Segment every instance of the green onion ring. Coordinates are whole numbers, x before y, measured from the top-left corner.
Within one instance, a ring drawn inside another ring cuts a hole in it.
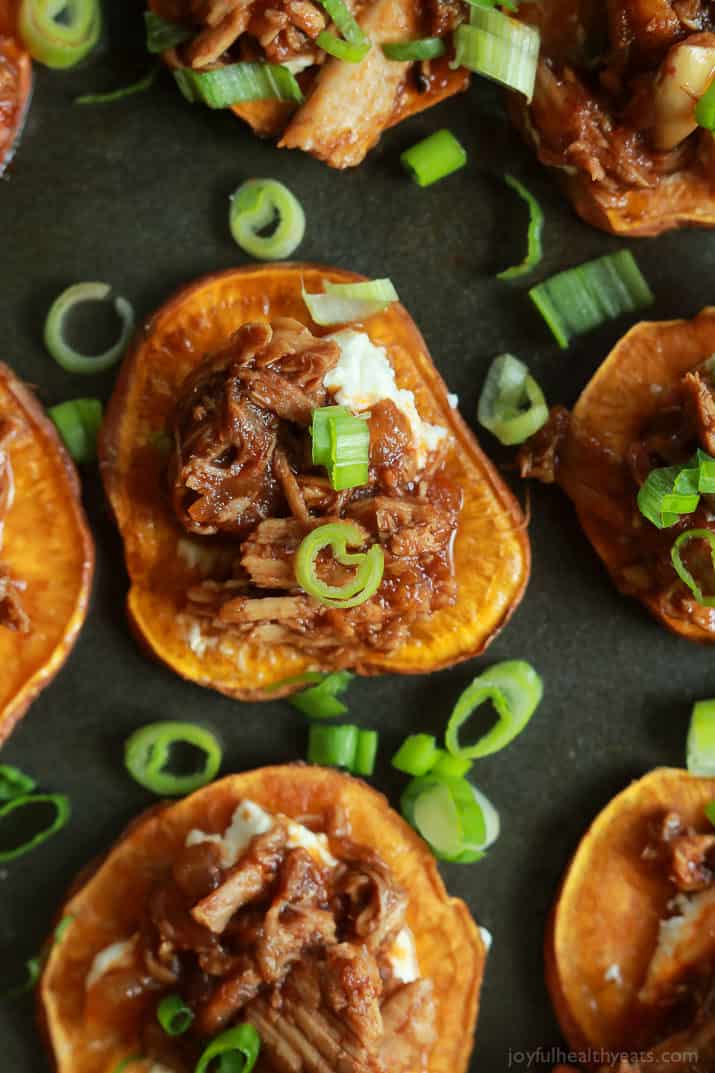
[[[422,733],[408,736],[394,755],[391,762],[395,769],[414,777],[422,776],[432,771],[438,756],[435,736]]]
[[[417,185],[424,188],[444,178],[465,166],[467,162],[466,150],[451,132],[445,128],[434,133],[404,151],[400,158],[402,165]]]
[[[693,775],[703,777],[715,777],[715,700],[704,700],[695,703],[692,710],[687,738],[686,751],[686,762],[687,770]]]
[[[364,319],[383,311],[391,303],[399,301],[399,297],[392,281],[387,278],[348,284],[337,284],[327,280],[323,280],[324,293],[309,294],[302,286],[303,299],[314,322],[321,326],[329,326]]]
[[[226,1073],[251,1073],[257,1060],[260,1050],[261,1042],[259,1034],[251,1024],[243,1024],[226,1031],[217,1036],[204,1050],[195,1069],[195,1073],[209,1073],[210,1066],[213,1060],[228,1055],[235,1056],[236,1061],[231,1061],[230,1067],[226,1062]],[[222,1060],[221,1069],[225,1066]]]
[[[450,65],[453,69],[463,66],[480,75],[522,94],[530,104],[533,95],[540,45],[540,36],[537,28],[515,20],[497,9],[473,4],[470,15],[470,23],[458,26],[454,35],[455,57]]]
[[[153,86],[158,76],[160,68],[155,65],[144,77],[131,84],[103,94],[86,94],[75,98],[74,103],[78,105],[99,105],[113,103],[127,97],[147,91]]]
[[[504,177],[505,182],[526,202],[529,212],[529,219],[527,235],[527,252],[522,262],[498,273],[497,278],[501,280],[508,280],[520,277],[532,271],[541,261],[543,256],[542,243],[542,236],[544,221],[543,211],[538,201],[524,185],[513,176],[507,173]]]
[[[302,589],[325,605],[334,608],[350,608],[360,605],[376,594],[381,581],[384,569],[384,553],[379,544],[372,545],[367,552],[347,553],[348,544],[353,546],[363,544],[364,537],[359,527],[347,521],[320,526],[306,536],[298,549],[295,562],[296,580]],[[316,560],[321,551],[330,546],[333,556],[341,565],[357,567],[354,577],[344,585],[339,587],[329,585],[321,580],[316,574]]]
[[[472,863],[482,858],[499,833],[499,816],[491,803],[467,779],[439,777],[431,775],[412,779],[403,793],[401,803],[403,815],[428,843],[438,858],[460,864]]]
[[[23,844],[10,850],[0,851],[0,862],[4,863],[18,858],[38,847],[62,829],[68,823],[71,813],[70,801],[65,794],[24,794],[14,797],[0,808],[0,821],[18,809],[29,806],[47,804],[52,806],[55,811],[55,818],[48,826]]]
[[[408,41],[383,44],[382,51],[387,58],[396,61],[408,62],[413,61],[423,61],[438,58],[446,53],[446,46],[444,40],[438,36]]]
[[[44,332],[44,340],[48,351],[55,361],[67,372],[88,375],[102,372],[110,368],[120,360],[134,331],[135,318],[133,309],[129,302],[119,296],[114,299],[114,307],[122,323],[120,338],[113,346],[101,354],[94,356],[81,355],[66,343],[63,336],[65,318],[75,305],[85,302],[107,300],[112,288],[107,284],[99,282],[87,282],[72,285],[54,300],[47,317]]]
[[[159,1003],[157,1009],[157,1020],[166,1034],[172,1037],[183,1035],[191,1027],[195,1016],[193,1011],[184,1001],[180,995],[173,993],[165,996]]]
[[[356,63],[361,61],[370,49],[371,43],[348,7],[343,0],[318,0],[342,36],[342,40],[329,31],[324,30],[317,37],[316,42],[320,48],[346,62]]]
[[[103,414],[102,404],[97,398],[68,400],[49,409],[48,414],[59,432],[67,449],[74,461],[81,464],[94,461],[97,457],[97,440]]]
[[[548,420],[549,412],[541,388],[530,374],[527,366],[513,355],[504,354],[494,359],[490,367],[479,399],[477,415],[479,423],[486,428],[504,445],[514,445],[522,443],[540,429]]]
[[[20,983],[4,991],[0,996],[0,1000],[13,1000],[22,996],[28,993],[34,989],[42,973],[43,961],[41,958],[36,956],[27,960],[25,964],[25,979]]]
[[[67,68],[76,65],[95,47],[100,36],[102,21],[99,0],[21,0],[18,23],[21,38],[34,59],[52,68]],[[58,18],[60,14],[64,17],[61,22]]]
[[[446,748],[454,756],[472,760],[498,752],[516,738],[527,724],[541,701],[543,694],[542,679],[528,662],[514,660],[496,664],[474,680],[464,691],[458,700],[448,722],[445,737]],[[459,730],[478,706],[490,699],[499,717],[496,724],[474,744],[469,746],[460,745]]]
[[[698,604],[707,607],[715,607],[715,595],[705,596],[692,574],[683,563],[681,555],[681,548],[692,540],[697,539],[705,540],[709,544],[712,562],[715,568],[715,533],[707,529],[690,529],[681,534],[675,541],[671,550],[671,559],[674,567],[680,579],[688,588]]]
[[[290,704],[299,711],[311,718],[325,719],[332,718],[345,714],[348,708],[338,697],[347,689],[354,676],[350,671],[342,670],[325,675],[317,675],[317,684],[293,696],[288,698]]]
[[[16,767],[9,765],[0,765],[0,801],[5,801],[32,793],[36,787],[36,781]]]
[[[159,722],[144,726],[133,733],[125,742],[125,766],[132,777],[142,786],[160,796],[181,796],[191,793],[212,781],[220,769],[222,758],[222,749],[216,737],[208,730],[193,723],[183,722]],[[204,766],[199,772],[187,775],[175,775],[164,770],[170,756],[171,745],[180,742],[194,746],[205,754]]]
[[[338,37],[330,31],[322,30],[316,39],[316,44],[325,52],[346,63],[358,63],[362,61],[369,51],[371,46],[368,40],[352,43]]]
[[[273,179],[251,179],[240,185],[231,198],[229,220],[231,233],[237,244],[250,255],[260,260],[284,260],[293,254],[304,238],[306,223],[304,211],[299,201],[285,185]],[[277,217],[277,226],[270,236],[262,236],[260,232],[274,223]]]

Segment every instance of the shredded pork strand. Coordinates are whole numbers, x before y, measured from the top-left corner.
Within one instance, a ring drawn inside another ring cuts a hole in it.
[[[22,596],[25,586],[24,582],[13,577],[0,558],[0,627],[24,634],[30,632],[30,620],[23,607]],[[15,487],[9,447],[19,434],[19,427],[13,419],[0,417],[0,555],[2,552],[5,520],[13,504],[15,495]]]

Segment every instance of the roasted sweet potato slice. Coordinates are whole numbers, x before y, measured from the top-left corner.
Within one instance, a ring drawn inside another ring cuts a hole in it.
[[[22,46],[16,32],[16,21],[17,5],[14,0],[0,0],[0,176],[10,162],[23,126],[29,103],[32,84],[32,68],[30,56]]]
[[[81,504],[79,483],[76,470],[50,421],[35,398],[6,365],[0,364],[0,421],[12,423],[14,433],[7,449],[15,492],[3,523],[0,562],[18,587],[26,629],[9,628],[0,618],[0,743],[5,739],[39,692],[50,682],[69,654],[86,616],[94,564],[94,547]]]
[[[309,325],[316,334],[326,334],[311,323],[300,292],[303,280],[308,291],[318,291],[324,278],[342,282],[361,278],[349,272],[307,265],[272,265],[231,271],[207,278],[182,290],[155,314],[125,360],[103,430],[101,448],[103,479],[123,537],[131,587],[127,605],[133,627],[155,655],[184,677],[241,699],[265,699],[282,695],[297,686],[270,687],[315,665],[293,647],[244,643],[237,652],[223,652],[219,646],[199,654],[188,645],[182,613],[187,588],[201,579],[201,572],[178,553],[184,534],[176,521],[165,492],[166,458],[156,438],[164,435],[178,389],[188,372],[246,322],[289,316]],[[456,441],[447,461],[446,476],[463,491],[465,497],[454,549],[458,593],[456,605],[439,610],[414,631],[409,642],[386,656],[378,653],[355,668],[360,674],[430,672],[479,653],[508,619],[522,595],[529,571],[529,547],[521,512],[456,410],[449,406],[445,385],[430,360],[424,341],[404,308],[396,304],[367,322],[365,329],[374,342],[387,347],[399,386],[412,390],[425,419],[447,427]]]
[[[704,816],[704,808],[715,796],[715,779],[697,778],[682,769],[656,769],[616,796],[597,817],[579,845],[564,878],[551,917],[545,948],[547,985],[562,1029],[572,1049],[635,1051],[644,1011],[638,997],[658,942],[660,923],[672,914],[669,905],[676,893],[665,868],[646,851],[656,827],[668,813],[677,812],[684,826],[712,833],[712,827]],[[654,1041],[646,1038],[646,1047]]]
[[[121,1019],[120,1004],[108,1005],[93,1021],[85,1017],[85,980],[96,953],[134,933],[145,912],[149,892],[171,871],[172,863],[192,828],[224,829],[239,801],[249,798],[267,810],[293,817],[331,815],[337,807],[343,810],[356,842],[370,845],[390,867],[397,882],[409,893],[408,923],[414,934],[421,974],[433,980],[437,1009],[438,1041],[429,1060],[428,1073],[465,1073],[472,1046],[486,951],[481,936],[464,902],[448,897],[430,850],[389,806],[385,798],[363,783],[330,770],[296,765],[267,768],[226,778],[176,804],[155,809],[136,821],[113,848],[93,876],[70,896],[62,911],[72,921],[51,952],[41,982],[38,1000],[58,1073],[112,1073],[119,1061],[140,1049],[140,1025],[129,1015]]]

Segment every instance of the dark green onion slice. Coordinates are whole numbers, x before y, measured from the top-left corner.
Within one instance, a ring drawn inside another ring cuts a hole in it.
[[[686,763],[688,771],[695,776],[710,777],[715,776],[715,700],[705,700],[694,703],[692,711],[687,738],[686,751]]]
[[[129,302],[119,296],[114,299],[114,308],[122,323],[122,329],[118,342],[102,354],[91,356],[81,354],[67,344],[63,335],[65,318],[75,306],[85,302],[106,301],[112,289],[108,284],[97,282],[87,282],[73,285],[63,292],[53,303],[47,317],[44,330],[44,339],[48,352],[62,368],[71,373],[92,374],[107,370],[121,359],[134,330],[134,311]]]
[[[112,1072],[113,1073],[127,1073],[130,1067],[136,1063],[144,1060],[144,1055],[137,1053],[126,1057],[119,1062]]]
[[[499,273],[497,277],[502,280],[508,280],[520,277],[532,271],[541,261],[543,256],[542,245],[542,235],[544,220],[544,214],[538,201],[522,183],[510,174],[505,174],[504,178],[507,185],[511,187],[526,203],[529,211],[529,220],[527,236],[527,252],[522,262]]]
[[[467,162],[467,155],[463,146],[447,128],[434,133],[403,152],[400,158],[402,165],[420,187],[426,187],[444,178],[465,166]]]
[[[690,529],[679,535],[675,541],[671,550],[671,559],[676,572],[683,583],[687,586],[697,603],[706,607],[715,607],[715,594],[707,596],[702,591],[700,586],[682,560],[681,550],[692,540],[705,540],[709,546],[713,566],[715,570],[715,533],[707,529]]]
[[[4,991],[0,996],[0,1001],[5,1000],[13,1000],[29,993],[34,989],[41,975],[43,966],[43,959],[37,956],[27,960],[25,964],[25,977],[23,981]]]
[[[351,672],[342,670],[325,675],[317,675],[318,683],[300,693],[288,698],[290,704],[295,708],[311,718],[332,718],[345,714],[348,709],[339,697],[347,688],[354,676]]]
[[[354,765],[358,741],[359,727],[348,724],[337,726],[325,726],[316,723],[309,728],[309,734],[307,758],[309,763],[323,766],[341,768],[352,770]]]
[[[408,736],[392,758],[392,767],[413,777],[425,775],[431,771],[437,759],[438,751],[435,736],[421,733]]]
[[[459,778],[466,776],[472,767],[472,763],[469,759],[462,757],[455,757],[446,750],[438,748],[436,758],[429,772],[434,777]]]
[[[309,294],[304,287],[302,291],[303,299],[314,322],[321,326],[329,326],[364,319],[382,311],[390,304],[400,300],[397,292],[390,279],[386,278],[350,284],[337,284],[327,280],[323,281],[324,293]]]
[[[351,413],[347,408],[340,406],[326,406],[313,411],[311,427],[312,447],[312,460],[314,465],[324,465],[327,469],[332,488],[338,491],[363,486],[368,483],[370,434],[368,421]]]
[[[695,117],[699,126],[712,132],[715,131],[715,81],[713,81],[697,102],[695,110]]]
[[[4,863],[15,859],[31,851],[45,842],[64,827],[69,820],[71,813],[71,806],[68,798],[62,794],[26,794],[14,797],[0,807],[0,822],[18,809],[40,805],[50,805],[54,810],[55,815],[51,823],[23,844],[12,849],[0,851],[0,862]]]
[[[682,480],[685,467],[679,466],[656,468],[650,472],[638,492],[637,501],[640,512],[654,525],[660,529],[672,526],[680,519],[681,515],[691,513],[697,508],[700,498],[697,486],[697,470],[694,485],[687,489]],[[681,491],[676,491],[677,480],[681,480]]]
[[[428,843],[439,858],[457,863],[470,863],[480,859],[499,834],[499,815],[486,797],[464,778],[444,778],[431,775],[412,779],[400,799],[403,815]]]
[[[292,255],[303,240],[306,224],[304,211],[299,201],[285,185],[273,179],[252,179],[243,183],[232,196],[229,219],[231,233],[239,246],[250,255],[260,260],[282,260]],[[260,233],[272,227],[270,235]]]
[[[229,1029],[213,1039],[203,1052],[193,1073],[251,1073],[254,1067],[260,1052],[261,1041],[258,1033],[252,1025],[245,1024]]]
[[[316,42],[320,48],[344,61],[354,63],[360,62],[371,48],[371,42],[359,25],[348,6],[341,0],[317,0],[327,13],[341,35],[342,39],[329,31],[323,31],[318,35]]]
[[[295,560],[296,580],[303,590],[327,606],[337,608],[348,608],[360,605],[376,593],[381,582],[384,569],[384,552],[378,544],[372,545],[367,552],[348,553],[347,545],[357,546],[363,543],[363,535],[359,527],[352,523],[340,522],[320,526],[306,536],[299,547]],[[331,586],[317,576],[317,557],[327,548],[331,549],[334,558],[342,565],[357,567],[353,578],[342,586]]]
[[[86,463],[94,461],[97,456],[97,438],[103,415],[102,403],[98,399],[84,398],[70,400],[50,408],[48,414],[58,430],[73,460],[78,463]]]
[[[312,463],[316,466],[323,466],[327,468],[330,464],[332,455],[331,422],[339,415],[350,415],[350,410],[345,406],[326,406],[313,409],[310,433],[311,439]]]
[[[112,103],[149,90],[155,84],[159,71],[159,67],[155,66],[141,79],[131,84],[103,94],[87,94],[76,98],[74,103],[80,105],[98,105]]]
[[[52,68],[67,68],[76,65],[95,47],[100,36],[102,21],[99,0],[25,0],[21,0],[18,23],[21,38],[34,59]]]
[[[376,731],[359,729],[354,760],[351,770],[353,774],[363,776],[371,776],[374,772],[379,742],[379,736]]]
[[[146,11],[144,15],[146,34],[146,46],[148,51],[154,55],[175,48],[184,43],[194,35],[194,31],[179,23],[166,19],[152,11]]]
[[[206,71],[197,71],[186,68],[174,70],[174,76],[181,92],[190,103],[200,102],[212,109],[224,109],[240,103],[261,100],[281,100],[302,103],[303,95],[296,78],[287,67],[261,62],[241,62]]]
[[[527,366],[513,355],[504,354],[494,359],[489,369],[479,401],[477,414],[479,422],[505,445],[514,445],[522,443],[541,428],[548,419],[548,409],[541,388],[530,374]]]
[[[16,767],[9,765],[0,765],[0,801],[7,801],[17,797],[32,793],[36,787],[36,781]]]
[[[451,64],[452,68],[463,67],[521,94],[530,102],[533,94],[540,44],[540,34],[534,27],[516,20],[493,8],[476,5],[471,8],[470,23],[458,26],[454,34],[455,58]]]
[[[444,40],[439,37],[430,37],[410,41],[382,44],[382,51],[390,60],[406,62],[431,60],[440,57],[446,53],[446,46]]]
[[[194,1014],[192,1010],[184,1001],[180,995],[175,993],[164,996],[158,1005],[156,1015],[159,1023],[166,1034],[172,1037],[183,1035],[191,1026],[194,1020]]]
[[[352,63],[358,63],[362,61],[370,49],[371,45],[367,39],[359,43],[353,43],[346,41],[329,31],[325,30],[320,32],[315,43],[325,52],[345,62]]]
[[[561,348],[566,349],[572,336],[585,333],[618,316],[645,308],[655,300],[629,249],[588,262],[578,267],[561,272],[531,289],[529,295],[551,330]]]
[[[704,811],[707,818],[711,824],[715,826],[715,800],[708,803],[705,807]]]
[[[131,776],[144,787],[161,796],[181,796],[191,793],[212,781],[219,771],[222,760],[222,748],[215,736],[208,730],[193,723],[183,722],[160,722],[147,725],[134,732],[125,743],[125,764]],[[171,746],[179,743],[190,745],[204,753],[204,763],[201,769],[195,773],[180,775],[164,770],[170,759]]]
[[[528,723],[541,701],[543,694],[543,681],[530,664],[524,661],[506,661],[495,665],[479,676],[467,687],[458,700],[448,722],[445,738],[446,747],[452,755],[471,760],[490,755],[501,750],[517,737]],[[478,706],[487,700],[491,701],[499,717],[497,723],[473,745],[462,745],[459,738],[459,731]]]

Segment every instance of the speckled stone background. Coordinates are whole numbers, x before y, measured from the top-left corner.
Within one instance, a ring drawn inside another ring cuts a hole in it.
[[[546,208],[544,275],[623,245],[579,223],[507,123],[495,89],[486,83],[390,132],[362,167],[341,175],[312,159],[259,142],[231,116],[187,106],[165,74],[150,93],[103,107],[73,106],[75,95],[112,89],[146,73],[140,4],[115,4],[102,50],[83,68],[64,74],[38,70],[34,100],[20,152],[0,187],[0,356],[37,387],[47,405],[80,394],[109,395],[114,374],[86,379],[66,375],[44,352],[41,337],[44,315],[54,295],[75,280],[107,279],[145,316],[184,281],[247,260],[231,239],[227,224],[228,194],[247,176],[273,176],[289,184],[305,206],[309,227],[298,256],[392,278],[427,339],[434,358],[470,421],[489,360],[507,348],[528,361],[551,401],[570,404],[627,324],[612,324],[560,353],[525,296],[527,284],[501,284],[493,274],[521,257],[526,215],[499,178],[506,169],[525,179]],[[496,1073],[509,1069],[509,1053],[560,1044],[542,979],[542,939],[547,913],[563,868],[581,832],[599,808],[630,779],[659,764],[682,764],[689,708],[694,699],[715,694],[713,651],[673,638],[612,589],[561,493],[532,489],[533,572],[525,600],[509,626],[483,659],[431,677],[357,681],[350,691],[351,718],[381,731],[381,763],[374,782],[397,799],[403,780],[388,767],[390,754],[408,730],[440,731],[458,693],[482,666],[504,657],[530,659],[546,680],[543,706],[515,745],[475,766],[475,780],[501,810],[502,836],[485,861],[470,867],[444,869],[450,891],[467,899],[477,918],[493,933],[472,1070]],[[123,773],[121,743],[136,726],[158,718],[199,719],[217,727],[226,745],[225,771],[300,758],[306,749],[303,719],[286,704],[242,705],[185,683],[144,657],[128,634],[123,609],[126,584],[120,547],[95,470],[84,473],[85,500],[97,544],[98,567],[91,612],[69,664],[34,706],[3,751],[2,760],[33,772],[43,789],[67,791],[74,805],[72,824],[43,848],[0,872],[0,973],[9,981],[38,949],[65,889],[78,868],[109,845],[150,798]],[[658,298],[654,313],[661,318],[692,315],[712,298],[715,235],[691,232],[631,244]],[[442,126],[449,126],[469,150],[469,168],[429,190],[418,190],[399,169],[400,150]],[[28,999],[0,1007],[3,1073],[40,1073],[47,1068]],[[509,454],[484,433],[481,443],[509,476]]]

